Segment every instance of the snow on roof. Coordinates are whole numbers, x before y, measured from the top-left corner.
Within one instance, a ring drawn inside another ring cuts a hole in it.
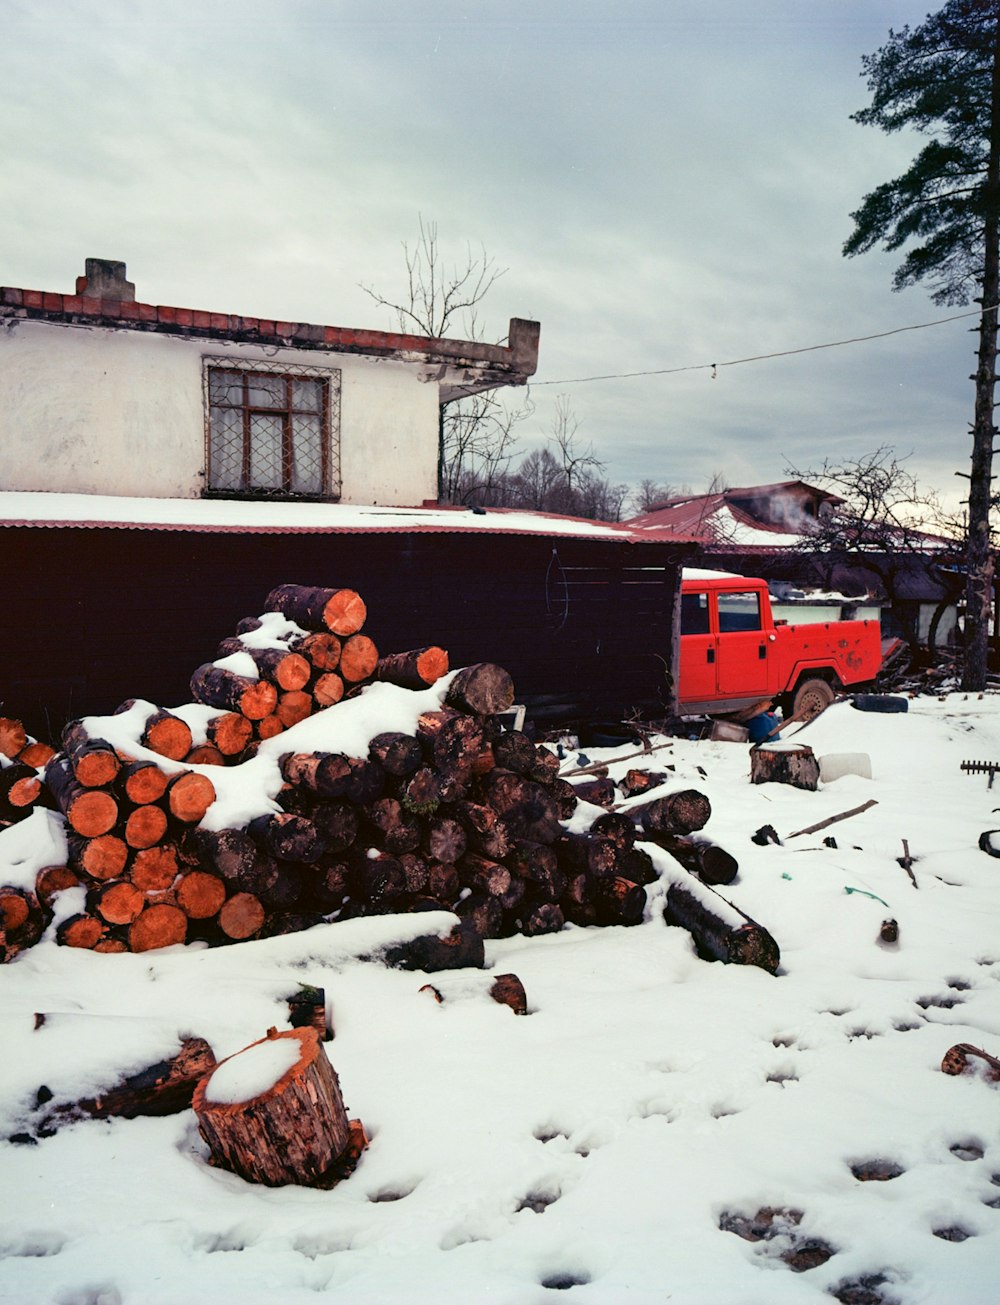
[[[388,532],[485,532],[573,536],[627,541],[636,537],[628,526],[543,513],[501,509],[474,510],[454,507],[428,508],[246,500],[146,498],[83,494],[0,491],[0,525],[17,526],[108,527],[130,529],[257,533]]]

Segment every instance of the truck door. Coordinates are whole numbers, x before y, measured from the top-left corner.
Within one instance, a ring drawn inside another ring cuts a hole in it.
[[[726,697],[749,697],[758,695],[762,698],[768,695],[769,650],[771,646],[768,632],[763,629],[760,592],[755,589],[718,592],[718,623],[717,682],[719,695]]]
[[[708,591],[681,592],[681,620],[680,685],[679,698],[683,701],[694,702],[712,700],[716,695],[716,639],[711,626],[710,595]]]

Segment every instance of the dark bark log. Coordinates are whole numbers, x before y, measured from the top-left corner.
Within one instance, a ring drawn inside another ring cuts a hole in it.
[[[311,817],[320,835],[323,839],[329,853],[337,854],[352,846],[357,838],[360,822],[358,810],[349,802],[340,800],[318,801],[312,808]]]
[[[692,935],[698,955],[705,959],[760,967],[775,974],[780,963],[780,950],[768,931],[707,886],[692,880],[687,884],[673,882],[668,890],[664,916],[668,924],[682,926]]]
[[[314,905],[323,912],[330,912],[339,908],[348,895],[351,878],[351,866],[346,861],[334,861],[324,860],[309,869],[302,882],[303,900]]]
[[[468,840],[466,833],[459,821],[448,816],[439,814],[428,820],[423,836],[422,847],[431,859],[453,863],[458,861],[467,850]]]
[[[417,735],[434,767],[441,775],[462,785],[467,784],[474,774],[484,773],[493,767],[492,754],[487,751],[482,727],[477,718],[449,709],[423,713],[417,722]]]
[[[258,648],[241,644],[240,651],[249,656],[257,668],[260,677],[275,685],[280,691],[292,691],[304,689],[309,682],[312,672],[312,666],[306,657],[285,648]]]
[[[648,839],[667,851],[690,872],[696,874],[703,882],[714,885],[731,883],[737,877],[739,866],[735,857],[706,838],[656,833],[647,834]]]
[[[670,781],[675,777],[667,772],[655,772],[638,769],[630,769],[618,783],[618,787],[623,796],[627,798],[641,794],[662,786]]]
[[[595,897],[594,904],[597,914],[597,923],[604,925],[620,925],[633,926],[642,922],[646,905],[646,897],[645,890],[625,877],[617,876],[599,884]]]
[[[432,685],[449,671],[448,654],[443,648],[431,646],[404,652],[380,657],[373,676],[377,681],[391,683],[407,689],[420,690]]]
[[[453,863],[433,862],[428,865],[428,881],[427,890],[430,895],[439,901],[453,903],[460,892],[460,883],[457,871]]]
[[[639,847],[634,847],[622,852],[619,858],[618,865],[618,874],[640,885],[647,885],[656,881],[659,876],[648,853]]]
[[[562,829],[558,819],[558,806],[548,790],[543,786],[498,768],[492,771],[478,781],[485,803],[493,807],[504,819],[514,836],[544,843],[552,843],[561,835]]]
[[[576,810],[578,799],[575,790],[570,782],[561,778],[557,778],[548,782],[545,786],[556,805],[559,820],[568,820],[572,818]]]
[[[412,853],[405,853],[398,858],[406,878],[406,894],[417,895],[425,893],[428,887],[430,877],[428,864],[424,858]]]
[[[403,808],[412,814],[420,816],[430,816],[436,811],[442,799],[442,781],[434,771],[427,767],[421,767],[399,785],[399,797]]]
[[[358,857],[354,869],[354,882],[358,896],[373,905],[382,906],[400,897],[406,890],[406,875],[398,859],[385,853],[378,853],[374,856],[368,855]]]
[[[384,790],[384,774],[377,762],[335,753],[297,754],[287,753],[280,758],[281,775],[288,783],[299,785],[320,796],[328,798],[344,798],[361,806],[367,805],[379,798]]]
[[[513,877],[510,869],[501,863],[484,858],[468,852],[456,865],[460,882],[481,894],[491,897],[502,898],[510,889]]]
[[[192,846],[196,849],[200,862],[208,868],[213,869],[231,885],[237,881],[242,871],[254,864],[258,856],[258,845],[245,830],[225,829],[218,831],[192,830]]]
[[[397,777],[405,777],[413,774],[423,762],[423,752],[417,737],[397,732],[388,732],[377,735],[371,740],[369,748],[369,757],[380,765],[387,774]]]
[[[608,778],[585,780],[574,786],[576,799],[595,805],[609,807],[615,802],[617,795],[614,782]]]
[[[17,762],[0,769],[0,819],[10,823],[15,823],[27,817],[37,805],[47,798],[42,781],[33,767]],[[52,762],[45,777],[53,771],[58,763]]]
[[[459,801],[449,805],[443,814],[453,816],[466,831],[469,849],[496,860],[503,860],[512,846],[513,837],[508,826],[493,808],[484,804],[467,801]]]
[[[461,920],[466,921],[481,938],[495,938],[501,936],[503,921],[503,908],[498,898],[484,894],[472,893],[456,904],[455,909]]]
[[[459,670],[449,686],[446,696],[446,705],[478,715],[487,715],[507,711],[514,702],[514,689],[513,682],[508,672],[495,664],[479,663]]]
[[[483,939],[469,921],[462,921],[444,938],[430,935],[392,946],[384,950],[382,957],[387,964],[406,970],[421,970],[427,973],[459,968],[482,968],[484,964],[484,950]]]
[[[536,751],[534,743],[522,731],[510,730],[499,734],[492,743],[495,762],[498,767],[526,777],[531,777],[536,765]]]
[[[521,932],[528,936],[533,936],[560,931],[564,927],[566,920],[563,912],[559,905],[552,903],[540,903],[521,919]]]
[[[711,816],[711,806],[708,798],[697,790],[684,789],[627,809],[626,814],[639,822],[646,831],[686,834],[702,829]]]
[[[758,784],[769,782],[783,783],[805,790],[814,791],[818,788],[819,776],[819,764],[810,746],[804,745],[795,745],[780,744],[764,745],[751,750],[751,783]]]
[[[319,860],[325,850],[325,845],[314,823],[306,818],[282,812],[257,817],[248,824],[248,831],[252,838],[282,861],[305,863],[312,863]]]
[[[200,1080],[192,1100],[202,1136],[210,1148],[214,1162],[251,1182],[273,1187],[289,1184],[326,1188],[342,1175],[336,1168],[350,1144],[351,1134],[337,1076],[323,1050],[318,1033],[311,1027],[280,1032],[269,1030],[268,1037],[221,1062],[214,1072]],[[258,1048],[280,1040],[298,1044],[294,1063],[264,1092],[249,1100],[230,1102],[227,1074],[234,1071],[239,1088],[239,1057],[260,1058]]]
[[[41,938],[46,922],[46,914],[34,893],[17,887],[0,887],[0,930],[4,932],[8,953],[12,948],[21,949],[34,945]]]
[[[192,695],[197,702],[242,714],[252,721],[259,721],[273,713],[278,703],[278,691],[274,685],[265,680],[253,680],[207,663],[198,668],[192,676],[190,684]],[[190,740],[187,746],[177,759],[181,759],[190,749]]]
[[[634,845],[636,837],[635,823],[631,816],[623,812],[607,812],[596,819],[592,825],[590,832],[595,835],[610,838],[621,851],[628,851]]]
[[[340,660],[342,643],[337,636],[328,632],[310,634],[300,639],[294,646],[295,651],[306,657],[314,669],[321,674],[336,671]]]
[[[414,851],[420,845],[422,829],[419,822],[404,812],[398,799],[391,797],[383,797],[365,808],[365,814],[373,833],[375,841],[386,851],[395,856]]]
[[[351,635],[360,630],[366,621],[367,609],[359,594],[349,589],[338,589],[282,584],[273,589],[266,599],[266,610],[280,612],[307,630],[328,631],[339,636]]]
[[[572,834],[566,833],[553,845],[561,868],[568,873],[582,873],[593,879],[609,879],[616,876],[619,858],[619,848],[611,838],[588,834]]]
[[[227,759],[221,751],[210,743],[204,743],[193,747],[184,760],[187,765],[194,766],[223,766],[227,765]]]
[[[216,1059],[208,1043],[203,1038],[191,1037],[183,1040],[177,1053],[138,1072],[130,1075],[97,1096],[58,1106],[46,1115],[41,1124],[41,1131],[47,1132],[63,1122],[83,1118],[117,1118],[157,1117],[175,1114],[190,1109],[195,1089],[200,1079],[216,1065]],[[43,1016],[36,1028],[48,1026],[52,1021]]]

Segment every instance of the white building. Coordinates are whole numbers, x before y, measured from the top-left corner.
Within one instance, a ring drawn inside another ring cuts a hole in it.
[[[73,294],[0,287],[0,489],[174,498],[225,497],[335,501],[354,504],[416,505],[436,500],[440,404],[501,385],[524,385],[537,368],[539,324],[512,318],[507,346],[260,319],[138,302],[121,262],[89,259]]]

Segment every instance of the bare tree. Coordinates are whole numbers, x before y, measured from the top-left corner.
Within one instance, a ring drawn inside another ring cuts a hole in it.
[[[922,572],[947,588],[947,573],[938,568],[939,562],[961,550],[958,535],[946,517],[936,492],[924,489],[892,447],[883,445],[860,457],[839,462],[826,460],[816,469],[785,468],[787,475],[828,489],[840,498],[816,518],[809,518],[809,530],[796,550],[815,559],[817,579],[829,585],[836,569],[846,566],[869,577],[869,582],[881,588],[912,649],[918,645],[916,612],[904,598],[902,584],[904,577]]]
[[[405,294],[397,300],[385,296],[368,284],[359,287],[377,303],[395,313],[400,331],[441,338],[458,331],[467,340],[482,340],[483,334],[478,318],[478,307],[496,281],[506,273],[481,245],[478,253],[467,243],[464,260],[448,263],[440,248],[437,225],[418,214],[418,238],[413,244],[403,243],[407,277]],[[476,488],[488,488],[507,467],[518,449],[514,428],[534,410],[527,394],[521,407],[509,408],[489,391],[440,405],[438,441],[438,499],[449,502],[463,502]]]
[[[643,478],[632,492],[631,498],[630,511],[635,515],[649,512],[662,505],[669,499],[685,491],[667,483],[658,482],[650,478]]]

